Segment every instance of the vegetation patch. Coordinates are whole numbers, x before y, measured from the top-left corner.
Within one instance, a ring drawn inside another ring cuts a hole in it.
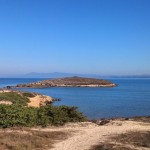
[[[136,148],[143,149],[143,147],[146,148],[150,148],[150,131],[141,132],[143,131],[141,131],[133,132],[134,131],[125,133],[115,136],[109,138],[109,140],[102,143],[99,143],[99,144],[92,147],[91,150],[135,150]]]
[[[0,93],[0,101],[9,101],[13,103],[14,104],[25,106],[27,106],[27,103],[30,102],[28,98],[27,97],[20,94],[21,93],[13,92],[7,92],[5,93]]]
[[[150,123],[150,116],[145,116],[143,117],[134,117],[130,119],[129,120],[141,122]]]
[[[35,94],[29,92],[25,92],[21,94],[25,97],[31,97],[29,98],[35,97]]]
[[[85,121],[86,119],[83,114],[78,111],[77,108],[78,107],[59,106],[51,106],[53,105],[44,106],[37,108],[30,107],[26,107],[15,105],[0,105],[0,128],[4,128],[18,126],[31,127],[36,126],[40,126],[45,127],[49,125],[62,125],[68,122],[76,122]]]
[[[17,132],[17,130],[13,131],[10,130],[9,132],[5,131],[6,132],[0,132],[0,146],[1,150],[36,150],[46,150],[53,147],[53,143],[57,140],[63,140],[67,138],[70,134],[65,132],[55,131],[34,131],[29,129],[27,130],[20,131],[20,128]]]
[[[135,146],[142,147],[150,148],[150,131],[142,132],[143,131],[138,131],[136,132],[130,132],[122,134],[119,135],[119,136],[112,138],[115,140],[124,144],[130,144]]]
[[[91,148],[91,150],[136,150],[134,149],[133,149],[119,145],[115,144],[107,143],[101,143],[98,145],[96,145]]]

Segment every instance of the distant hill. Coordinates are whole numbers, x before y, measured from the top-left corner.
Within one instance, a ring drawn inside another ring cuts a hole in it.
[[[118,76],[120,75],[116,76],[118,75],[114,76],[109,76],[110,78],[150,78],[150,75],[126,75]],[[108,76],[107,76],[107,77],[108,77]]]
[[[24,75],[17,76],[17,78],[62,78],[67,77],[78,76],[83,77],[96,78],[100,79],[101,78],[107,79],[108,78],[150,78],[150,75],[109,75],[111,76],[106,75],[90,74],[85,74],[69,73],[54,72],[52,73],[41,73],[31,72],[33,73],[29,73]]]
[[[88,74],[83,74],[69,73],[62,73],[58,72],[48,73],[37,73],[33,72],[31,73],[30,73],[20,76],[22,78],[58,78],[69,77],[76,76],[85,77],[100,78],[100,75]]]

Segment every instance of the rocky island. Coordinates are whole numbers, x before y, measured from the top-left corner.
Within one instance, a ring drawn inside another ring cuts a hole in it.
[[[111,81],[99,79],[91,78],[76,77],[75,75],[75,77],[71,77],[61,78],[45,80],[37,82],[34,82],[26,84],[19,84],[15,86],[7,86],[7,88],[40,88],[57,87],[114,87],[118,85],[111,82]]]

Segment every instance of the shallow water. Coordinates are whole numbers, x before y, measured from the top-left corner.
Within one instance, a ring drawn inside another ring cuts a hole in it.
[[[89,118],[93,119],[100,118],[120,117],[141,116],[146,116],[150,115],[150,79],[108,79],[119,85],[118,87],[105,88],[101,88],[75,87],[58,87],[39,89],[20,89],[26,91],[37,92],[57,98],[59,98],[62,100],[59,102],[55,102],[54,105],[66,105],[75,106],[79,107],[79,110],[83,112]],[[0,87],[3,87],[9,85],[15,85],[19,83],[27,83],[35,81],[39,81],[43,79],[6,79],[2,78],[4,79],[0,79]]]

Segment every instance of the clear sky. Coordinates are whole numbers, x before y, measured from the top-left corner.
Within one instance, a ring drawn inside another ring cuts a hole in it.
[[[32,72],[44,72],[48,73],[53,72],[88,73],[105,75],[150,74],[150,0],[0,0],[0,76],[22,74]]]

